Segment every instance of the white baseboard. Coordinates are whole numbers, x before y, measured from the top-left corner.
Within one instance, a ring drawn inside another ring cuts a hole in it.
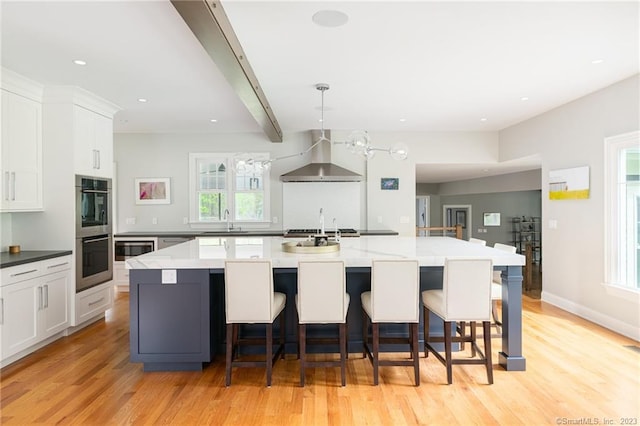
[[[599,325],[620,334],[640,342],[640,330],[638,327],[621,321],[604,314],[578,304],[574,302],[545,291],[541,293],[541,300]]]

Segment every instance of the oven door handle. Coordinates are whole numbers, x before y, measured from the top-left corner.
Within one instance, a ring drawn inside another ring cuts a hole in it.
[[[82,242],[85,243],[90,243],[108,240],[111,238],[108,236],[99,236],[101,237],[94,238],[90,237],[84,238]]]
[[[110,191],[100,190],[82,189],[81,192],[84,193],[89,193],[104,194],[108,194],[109,192]]]

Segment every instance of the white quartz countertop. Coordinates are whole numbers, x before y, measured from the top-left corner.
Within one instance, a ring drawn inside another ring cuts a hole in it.
[[[296,268],[299,259],[327,259],[336,258],[344,260],[346,267],[370,267],[373,259],[418,259],[420,266],[443,266],[446,258],[491,258],[495,266],[523,266],[526,257],[448,237],[363,236],[358,238],[341,238],[339,251],[325,254],[299,254],[285,252],[282,247],[283,242],[292,242],[298,239],[275,237],[203,237],[127,260],[125,265],[129,269],[209,269],[224,268],[224,260],[254,258],[271,259],[274,268]]]

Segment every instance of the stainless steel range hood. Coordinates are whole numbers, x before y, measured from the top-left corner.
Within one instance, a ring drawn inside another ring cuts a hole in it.
[[[362,176],[349,170],[331,163],[331,151],[332,147],[330,130],[324,130],[325,137],[329,141],[324,141],[316,145],[311,151],[311,163],[282,175],[280,178],[282,182],[358,182],[362,180]],[[321,130],[311,130],[312,143],[315,143],[321,136]]]

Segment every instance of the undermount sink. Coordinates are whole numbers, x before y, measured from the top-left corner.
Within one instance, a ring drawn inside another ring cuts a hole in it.
[[[322,245],[316,246],[314,241],[298,241],[288,242],[282,243],[283,251],[291,253],[295,253],[318,254],[336,252],[340,250],[340,243],[333,241],[328,241],[327,245]]]

